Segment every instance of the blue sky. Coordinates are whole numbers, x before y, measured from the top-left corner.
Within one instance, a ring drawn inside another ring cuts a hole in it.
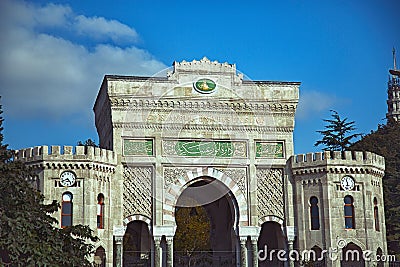
[[[295,142],[295,153],[303,153],[321,150],[312,146],[320,136],[315,131],[323,128],[322,119],[330,116],[329,110],[334,109],[341,115],[355,121],[359,132],[368,133],[384,121],[386,110],[388,69],[392,67],[392,47],[400,48],[400,0],[334,1],[156,1],[22,1],[1,0],[0,5],[0,93],[3,107],[5,141],[14,149],[39,145],[75,145],[78,140],[98,139],[94,124],[92,108],[104,74],[139,75],[151,75],[171,65],[173,61],[200,59],[205,56],[212,60],[237,64],[237,69],[254,80],[301,81],[300,94],[301,99],[296,117]]]

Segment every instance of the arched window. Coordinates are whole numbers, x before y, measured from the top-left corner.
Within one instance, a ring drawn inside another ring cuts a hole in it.
[[[104,196],[101,192],[97,197],[97,228],[102,229],[104,228]]]
[[[318,202],[318,198],[314,196],[310,198],[310,207],[311,225],[311,230],[319,230],[320,228],[319,211]]]
[[[101,246],[97,248],[94,255],[94,267],[105,267],[106,265],[106,256],[105,249]]]
[[[353,206],[354,201],[353,197],[348,195],[344,197],[344,211],[345,225],[345,229],[355,229],[355,223],[354,204]]]
[[[67,192],[62,195],[61,218],[61,227],[64,228],[68,226],[72,226],[73,206],[73,205],[72,201],[73,197],[72,193],[68,192]]]
[[[380,231],[379,222],[378,204],[378,202],[376,196],[374,199],[374,215],[375,229],[376,231]]]

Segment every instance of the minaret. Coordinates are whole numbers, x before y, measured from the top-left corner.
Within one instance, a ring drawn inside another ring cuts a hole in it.
[[[396,57],[395,50],[393,47],[393,65],[394,65],[393,69],[389,70],[390,76],[389,75],[388,88],[388,98],[387,102],[388,108],[388,112],[386,115],[387,119],[392,118],[397,121],[400,122],[400,70],[397,70],[396,65]]]

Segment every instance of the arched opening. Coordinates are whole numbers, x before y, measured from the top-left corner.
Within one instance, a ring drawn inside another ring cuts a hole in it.
[[[354,243],[350,243],[342,249],[341,262],[341,267],[365,267],[365,262],[363,258],[363,252],[361,248],[355,244]]]
[[[310,198],[310,214],[311,226],[311,230],[319,230],[320,228],[319,209],[318,202],[318,198],[314,196]]]
[[[123,266],[150,266],[151,237],[149,231],[148,226],[145,222],[139,221],[133,221],[128,224],[123,239]]]
[[[259,262],[259,266],[262,267],[270,266],[277,267],[283,267],[285,262],[285,261],[279,259],[278,254],[280,250],[285,251],[286,247],[286,241],[280,224],[276,222],[266,222],[263,223],[258,241],[258,250],[264,252],[260,254]]]
[[[233,195],[227,187],[221,182],[210,177],[202,177],[191,182],[189,186],[182,192],[176,204],[175,211],[175,216],[177,227],[174,239],[174,266],[236,266],[236,252],[238,247],[237,236],[235,232],[238,214],[236,201]]]
[[[73,205],[72,201],[73,197],[72,193],[68,192],[66,192],[62,195],[61,214],[61,227],[64,228],[70,226],[72,226],[73,214]]]
[[[97,228],[100,229],[104,229],[104,196],[101,192],[97,197]]]
[[[105,267],[106,265],[106,256],[105,249],[101,246],[97,248],[94,255],[94,267]]]
[[[317,267],[320,266],[326,266],[326,262],[325,260],[326,256],[322,253],[322,249],[318,246],[313,246],[311,249],[311,250],[314,254],[313,253],[313,258],[310,260],[313,262],[313,266]]]
[[[374,219],[375,229],[376,231],[380,231],[379,219],[378,202],[376,196],[373,201],[374,203]]]
[[[383,261],[384,259],[382,258],[383,252],[381,248],[379,246],[376,253],[377,257],[376,259],[377,261],[377,267],[383,267],[384,265],[384,261]]]
[[[344,211],[345,225],[345,229],[355,229],[355,223],[354,204],[354,200],[352,196],[348,195],[344,197]]]

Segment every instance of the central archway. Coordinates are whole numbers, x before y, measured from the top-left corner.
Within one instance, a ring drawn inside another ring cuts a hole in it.
[[[189,184],[179,197],[175,207],[175,216],[177,228],[174,239],[174,266],[235,266],[236,262],[238,247],[237,230],[239,213],[237,203],[233,194],[223,183],[211,177],[203,176],[189,182]]]

